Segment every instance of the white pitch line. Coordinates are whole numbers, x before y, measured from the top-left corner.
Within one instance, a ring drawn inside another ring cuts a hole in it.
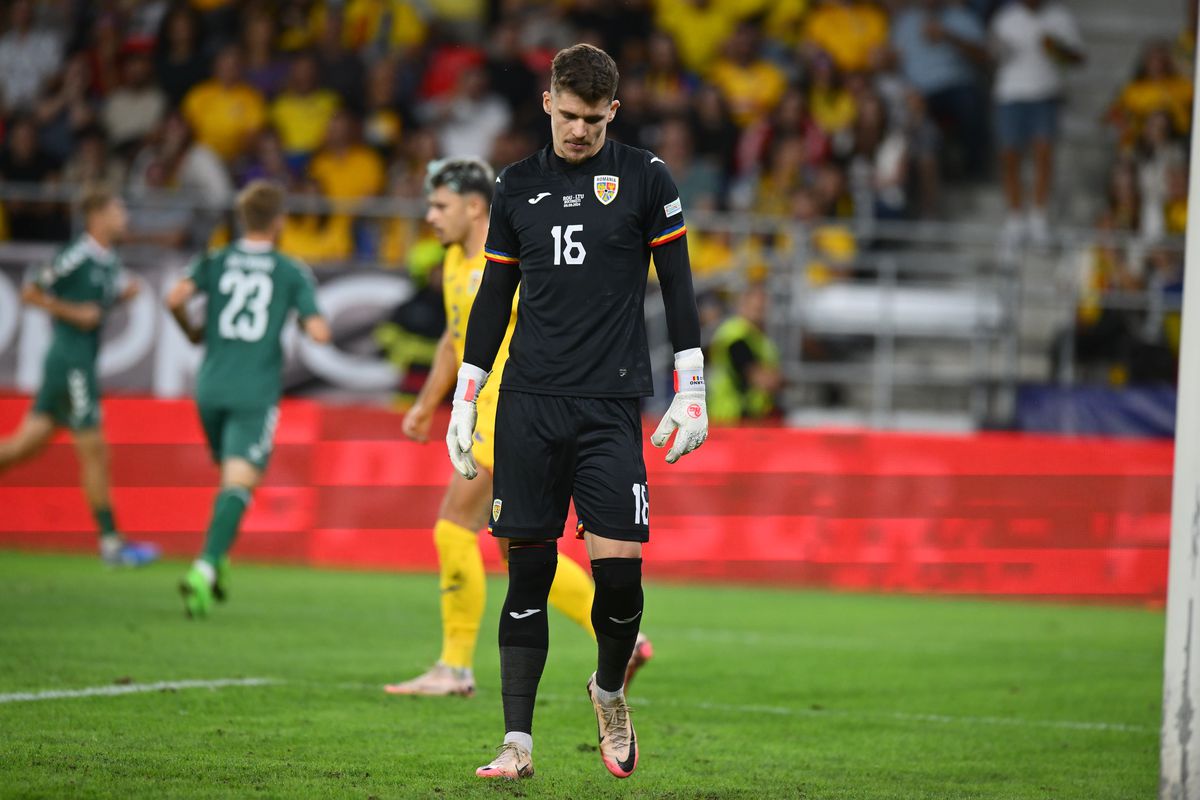
[[[10,703],[93,697],[113,696],[174,690],[201,689],[218,689],[232,687],[253,687],[277,684],[281,681],[265,678],[246,678],[240,679],[194,680],[165,681],[143,684],[134,683],[121,685],[110,685],[71,690],[51,690],[0,694],[0,704]]]

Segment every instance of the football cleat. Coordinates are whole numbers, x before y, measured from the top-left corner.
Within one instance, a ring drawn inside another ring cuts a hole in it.
[[[505,742],[498,750],[497,756],[487,765],[477,768],[475,776],[483,778],[500,778],[510,780],[514,780],[533,777],[534,771],[530,752],[514,742]]]
[[[472,672],[469,668],[453,668],[439,662],[425,673],[405,682],[385,685],[384,692],[396,695],[432,696],[453,696],[472,697],[475,693],[475,684]]]
[[[126,541],[121,535],[103,536],[100,542],[100,555],[103,562],[110,567],[143,567],[158,560],[160,553],[158,546],[147,542],[134,542]]]
[[[197,567],[193,566],[180,582],[179,589],[187,616],[194,619],[206,617],[211,608],[213,600],[213,588],[207,576]]]
[[[595,672],[587,683],[587,692],[596,713],[600,755],[605,766],[609,772],[618,778],[628,778],[636,768],[638,761],[638,753],[636,737],[630,715],[630,709],[622,695],[615,703],[607,704],[603,703],[596,697]]]
[[[212,587],[212,594],[215,601],[223,603],[227,601],[228,597],[230,578],[230,562],[227,556],[219,561],[216,567],[216,577]]]
[[[653,658],[654,652],[652,642],[643,633],[639,632],[636,639],[635,646],[627,666],[624,681],[624,691],[628,692],[631,683],[635,675],[647,662]]]

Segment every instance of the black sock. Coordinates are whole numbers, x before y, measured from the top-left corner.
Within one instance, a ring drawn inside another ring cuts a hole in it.
[[[591,563],[595,585],[595,596],[592,609],[592,623],[597,636],[598,656],[596,683],[601,690],[614,692],[623,688],[626,668],[635,646],[644,604],[641,576],[642,559],[617,558],[593,559]]]
[[[557,567],[557,543],[553,540],[541,541],[515,540],[510,543],[508,557],[509,585],[499,624],[500,661],[503,705],[506,732],[531,733],[533,712],[538,684],[544,668],[548,647],[547,600]]]

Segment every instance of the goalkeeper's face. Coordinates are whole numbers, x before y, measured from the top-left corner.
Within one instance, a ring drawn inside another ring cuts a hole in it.
[[[425,218],[443,246],[464,243],[470,229],[469,199],[446,186],[440,186],[429,192],[429,208]]]
[[[543,108],[551,118],[553,146],[556,154],[570,163],[579,163],[595,155],[604,144],[607,126],[613,119],[620,104],[618,100],[606,101],[590,104],[572,92],[555,90],[543,92]]]

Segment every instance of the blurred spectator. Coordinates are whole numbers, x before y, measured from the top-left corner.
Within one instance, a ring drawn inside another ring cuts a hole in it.
[[[24,116],[12,122],[5,148],[0,153],[0,179],[3,183],[34,184],[52,184],[57,182],[60,164],[43,150],[38,142],[36,125],[31,117]],[[4,207],[8,228],[14,236],[23,240],[40,241],[64,240],[68,225],[62,205],[32,199],[6,200]]]
[[[349,48],[377,55],[388,52],[405,51],[417,48],[426,40],[427,26],[416,4],[408,0],[348,0],[344,7],[343,41]],[[322,12],[320,3],[316,15],[319,19]]]
[[[990,32],[998,61],[994,85],[995,109],[1004,185],[1009,210],[1002,233],[1002,242],[1007,246],[1014,246],[1027,236],[1036,243],[1046,243],[1049,238],[1047,207],[1050,198],[1054,147],[1058,131],[1058,115],[1063,88],[1061,65],[1083,62],[1084,48],[1075,19],[1065,6],[1054,0],[1016,0],[1000,10],[992,20]],[[1024,197],[1021,175],[1023,158],[1032,149],[1035,173],[1032,204],[1027,220],[1023,217]]]
[[[771,149],[766,169],[759,178],[752,194],[754,204],[751,210],[761,214],[781,215],[787,213],[790,195],[804,185],[804,168],[806,157],[806,141],[801,135],[793,133],[776,140]]]
[[[287,60],[281,57],[276,46],[277,22],[268,7],[257,6],[251,8],[244,16],[242,42],[245,55],[245,81],[265,97],[272,98],[283,90],[289,79],[289,66]]]
[[[131,192],[143,196],[152,189],[166,187],[183,201],[198,206],[202,211],[196,215],[191,233],[193,245],[203,246],[222,219],[224,211],[233,199],[233,187],[227,169],[212,149],[194,138],[191,129],[180,114],[174,113],[167,117],[149,143],[136,157],[130,171],[129,183]]]
[[[641,77],[633,77],[622,81],[619,92],[620,108],[615,117],[608,127],[608,134],[615,140],[631,146],[652,150],[657,148],[658,126],[661,120],[658,110],[652,107],[647,87]]]
[[[808,111],[806,93],[797,87],[789,89],[784,95],[770,118],[750,128],[743,134],[740,145],[743,161],[756,164],[765,161],[770,148],[774,142],[789,136],[797,136],[803,139],[803,165],[806,170],[830,158],[832,153],[830,138],[814,121]]]
[[[910,155],[908,141],[903,130],[889,123],[883,102],[877,94],[869,93],[859,99],[854,131],[854,147],[851,171],[864,184],[851,191],[856,196],[866,196],[876,218],[893,220],[905,217],[908,211],[907,189],[909,178]]]
[[[182,106],[183,115],[195,133],[196,139],[210,148],[226,163],[232,162],[243,150],[265,122],[266,108],[262,95],[242,80],[240,53],[235,46],[229,45],[221,50],[214,61],[213,78],[198,85],[187,94]]]
[[[974,13],[948,0],[906,0],[892,20],[891,44],[897,53],[904,79],[922,95],[929,114],[949,134],[948,141],[960,143],[966,175],[978,179],[984,177],[987,168],[988,142],[985,99],[975,67],[989,62],[985,32]]]
[[[46,92],[35,106],[35,118],[39,127],[39,145],[49,156],[60,163],[69,158],[74,148],[76,133],[95,122],[97,101],[88,93],[89,73],[88,60],[84,54],[78,53],[70,58],[62,72],[50,83]]]
[[[675,118],[662,125],[656,153],[668,166],[675,181],[683,207],[687,209],[715,210],[718,205],[721,176],[716,166],[708,159],[694,160],[693,155],[693,145],[691,133],[686,123]]]
[[[30,109],[46,83],[61,65],[62,52],[59,37],[52,31],[34,29],[33,24],[33,3],[29,0],[14,0],[9,7],[7,32],[0,38],[0,100],[9,114]]]
[[[206,243],[203,239],[192,242],[190,234],[193,224],[193,211],[185,199],[176,195],[173,199],[167,196],[173,192],[170,185],[169,164],[157,159],[145,165],[140,174],[137,186],[131,193],[127,241],[133,244],[153,245],[168,248],[181,248],[191,246],[203,247]]]
[[[447,97],[430,101],[420,110],[423,123],[437,131],[442,155],[446,157],[463,157],[475,155],[489,160],[495,139],[509,126],[511,113],[504,100],[489,90],[486,73],[481,67],[471,66],[460,72],[455,90]]]
[[[656,0],[656,22],[658,27],[672,37],[684,65],[691,71],[699,75],[706,75],[711,65],[719,54],[719,50],[732,31],[737,20],[730,3],[719,0]]]
[[[124,164],[120,159],[110,154],[109,143],[103,128],[97,125],[91,125],[77,132],[75,150],[62,169],[62,180],[67,185],[102,184],[118,192],[124,185],[126,172]]]
[[[1161,237],[1167,230],[1166,216],[1171,172],[1181,171],[1186,161],[1186,153],[1182,144],[1173,136],[1170,115],[1165,111],[1159,111],[1149,115],[1143,124],[1137,145],[1138,183],[1142,198],[1141,229],[1144,236],[1151,240]]]
[[[1165,215],[1166,231],[1169,235],[1181,236],[1186,232],[1188,217],[1188,166],[1184,163],[1178,163],[1170,166],[1167,171],[1167,189]]]
[[[302,182],[292,195],[292,201],[301,205],[310,204],[312,209],[289,214],[285,219],[279,242],[280,249],[307,262],[316,264],[348,261],[353,253],[352,221],[348,215],[340,214],[331,215],[319,209],[319,205],[322,201],[320,188],[313,180]]]
[[[1114,229],[1122,232],[1137,233],[1140,229],[1142,206],[1138,183],[1136,167],[1126,158],[1118,162],[1110,172],[1107,190],[1108,216]]]
[[[318,63],[312,54],[302,53],[294,57],[291,64],[287,89],[280,94],[270,106],[269,118],[279,135],[286,155],[293,169],[301,171],[309,158],[323,144],[329,123],[340,104],[338,96],[332,91],[318,87]]]
[[[103,97],[117,87],[121,78],[120,60],[122,43],[120,21],[116,13],[109,12],[101,12],[90,27],[88,47],[85,52],[89,63],[91,83],[89,88],[93,94]]]
[[[105,99],[102,111],[102,120],[112,144],[120,150],[125,151],[142,142],[160,123],[167,109],[167,97],[154,81],[153,65],[148,53],[133,51],[126,56],[122,69],[122,83]]]
[[[783,385],[778,349],[764,332],[768,299],[764,286],[756,284],[747,288],[738,300],[737,313],[725,320],[714,332],[707,358],[708,389],[707,398],[709,419],[716,424],[733,424],[747,420],[761,420],[773,414],[776,407],[775,397]]]
[[[786,79],[781,69],[762,57],[762,47],[757,26],[750,22],[741,22],[726,46],[726,55],[713,66],[710,80],[722,93],[736,123],[743,127],[762,119],[775,107],[786,89]]]
[[[705,158],[718,165],[724,176],[733,175],[737,170],[736,155],[739,134],[719,91],[705,83],[698,91],[695,102],[690,110],[689,120],[696,157]]]
[[[384,188],[384,172],[382,160],[374,150],[361,143],[357,129],[357,121],[345,110],[336,113],[328,126],[325,145],[313,158],[309,165],[309,174],[325,197],[334,200],[354,200],[379,194]]]
[[[342,14],[331,8],[324,18],[324,23],[316,42],[316,53],[320,69],[320,78],[322,86],[336,93],[350,109],[356,112],[362,112],[360,96],[365,80],[364,66],[358,54],[347,49],[343,35],[344,27]]]
[[[664,114],[685,114],[691,105],[700,82],[695,75],[685,70],[680,59],[674,41],[664,33],[657,32],[650,35],[647,54],[649,58],[641,76],[648,93],[650,103]]]
[[[515,112],[518,119],[525,124],[531,124],[536,121],[536,115],[541,113],[540,104],[534,102],[540,95],[537,76],[527,63],[520,39],[520,27],[514,19],[502,19],[494,28],[489,40],[486,70],[490,86]]]
[[[156,62],[156,79],[167,96],[169,106],[173,108],[179,105],[191,89],[207,77],[209,65],[200,43],[200,25],[198,16],[192,8],[185,4],[174,6],[164,19],[161,30],[157,37]]]
[[[1143,52],[1134,79],[1124,86],[1110,110],[1110,118],[1120,131],[1123,143],[1128,146],[1136,141],[1147,118],[1158,112],[1166,112],[1174,133],[1185,134],[1190,130],[1193,92],[1192,81],[1177,69],[1168,42],[1156,41],[1147,45]]]
[[[888,39],[888,20],[885,12],[876,4],[867,0],[816,0],[816,4],[807,17],[804,38],[807,46],[821,50],[831,58],[838,69],[847,72],[865,71],[872,67],[882,55]]]
[[[279,136],[274,130],[268,128],[259,132],[246,157],[243,161],[237,173],[237,184],[242,186],[256,179],[265,179],[272,180],[289,189],[295,184],[297,173],[287,161]]]
[[[370,68],[366,88],[366,115],[364,121],[364,140],[386,158],[391,155],[400,142],[403,129],[403,120],[397,108],[396,65],[392,59],[385,58],[378,61]]]
[[[857,113],[854,97],[845,86],[841,76],[830,59],[822,54],[812,60],[809,78],[808,106],[813,122],[826,136],[830,137],[832,146],[838,150],[845,151],[849,133]]]

